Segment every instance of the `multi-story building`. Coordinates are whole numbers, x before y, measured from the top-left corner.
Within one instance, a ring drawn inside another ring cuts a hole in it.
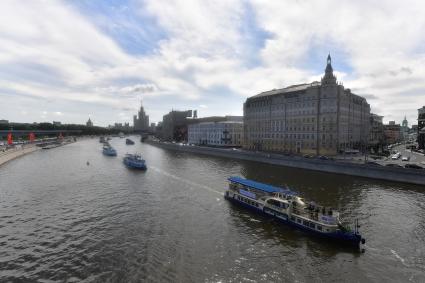
[[[327,59],[327,64],[324,77],[318,82],[296,85],[280,89],[263,92],[247,99],[244,105],[244,147],[248,149],[275,151],[287,151],[299,153],[322,154],[333,155],[348,149],[366,149],[369,137],[370,107],[365,98],[352,93],[350,89],[346,89],[342,84],[338,83],[333,73],[330,54]]]
[[[402,140],[407,140],[409,131],[408,122],[406,116],[405,116],[402,122],[401,129],[401,136]]]
[[[401,129],[400,124],[396,124],[395,121],[389,121],[389,124],[385,125],[384,126],[384,131],[385,143],[388,144],[393,144],[401,141]]]
[[[178,141],[182,141],[187,140],[187,128],[188,122],[187,118],[192,116],[192,110],[182,111],[176,111],[174,110],[163,116],[163,119],[161,127],[160,137],[162,140],[173,141],[171,140]]]
[[[375,152],[379,152],[383,150],[383,146],[385,142],[384,132],[383,117],[383,116],[378,115],[371,113],[370,119],[370,123],[369,130],[370,128],[369,137],[369,147]]]
[[[134,131],[148,131],[149,129],[149,116],[145,113],[143,105],[142,106],[142,102],[139,110],[138,113],[138,115],[133,115],[133,123]]]
[[[418,109],[418,125],[417,129],[418,148],[421,149],[425,149],[425,106],[421,107],[423,108]]]
[[[238,147],[242,146],[243,138],[243,121],[237,121],[227,120],[229,121],[209,122],[202,122],[188,125],[188,143],[200,145],[218,146],[227,147]]]
[[[93,127],[93,123],[90,118],[89,119],[86,123],[86,126],[89,127]]]

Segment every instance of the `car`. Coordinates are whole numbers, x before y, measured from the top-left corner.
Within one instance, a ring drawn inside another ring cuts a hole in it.
[[[408,156],[403,156],[401,160],[404,161],[409,161],[410,159],[410,157]]]
[[[407,164],[403,167],[407,168],[416,169],[424,169],[424,168],[418,165],[414,164]]]
[[[401,154],[399,152],[395,153],[394,155],[392,155],[391,159],[394,160],[396,160],[400,158]]]
[[[391,164],[387,164],[384,166],[389,167],[403,168],[403,167],[397,164],[389,163]]]
[[[382,166],[382,165],[376,162],[370,161],[369,161],[365,164],[369,165],[378,166]]]
[[[304,158],[312,158],[312,156],[307,154],[303,155]]]
[[[325,160],[329,160],[329,157],[325,156],[321,155],[323,156],[318,156],[318,159]]]

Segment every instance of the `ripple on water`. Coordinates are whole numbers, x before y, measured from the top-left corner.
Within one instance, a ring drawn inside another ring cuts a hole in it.
[[[424,282],[425,210],[424,190],[417,187],[285,168],[278,168],[268,165],[173,152],[138,143],[132,147],[126,146],[121,138],[110,141],[119,153],[119,158],[105,158],[100,152],[100,143],[89,139],[67,146],[26,156],[0,168],[0,281],[45,282],[150,282],[270,282],[353,281]],[[361,230],[368,241],[365,254],[360,254],[328,242],[317,239],[230,204],[221,198],[229,175],[240,175],[281,186],[286,184],[294,188],[303,196],[324,205],[337,205],[346,220],[358,218],[362,225]],[[145,173],[129,170],[122,165],[121,155],[128,151],[142,151],[150,167]]]

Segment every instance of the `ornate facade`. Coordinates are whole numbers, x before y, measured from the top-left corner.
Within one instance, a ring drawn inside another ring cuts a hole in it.
[[[349,89],[345,89],[343,85],[338,84],[333,72],[330,54],[327,61],[324,77],[318,82],[296,85],[280,89],[263,92],[247,99],[244,105],[244,147],[248,149],[312,154],[321,155],[333,155],[348,149],[365,149],[369,140],[370,107],[365,98],[352,93]]]

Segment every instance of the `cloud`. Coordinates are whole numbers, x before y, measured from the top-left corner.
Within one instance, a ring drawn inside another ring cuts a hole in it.
[[[420,1],[401,2],[393,0],[377,3],[370,1],[264,1],[260,0],[200,1],[191,0],[169,1],[140,0],[111,4],[104,2],[31,1],[24,4],[14,1],[2,1],[0,12],[0,93],[13,106],[29,102],[37,114],[48,107],[48,113],[62,112],[62,119],[86,121],[89,113],[101,124],[105,125],[129,115],[121,116],[121,111],[129,112],[138,109],[142,96],[145,109],[153,120],[159,120],[170,108],[208,105],[208,114],[223,115],[233,111],[239,112],[246,97],[271,89],[321,79],[328,50],[333,56],[334,68],[338,78],[347,87],[368,98],[374,112],[400,121],[405,113],[412,122],[423,100],[425,88],[425,17],[425,4]],[[5,115],[21,118],[13,110],[6,110]],[[29,112],[25,119],[37,119],[39,115]]]

